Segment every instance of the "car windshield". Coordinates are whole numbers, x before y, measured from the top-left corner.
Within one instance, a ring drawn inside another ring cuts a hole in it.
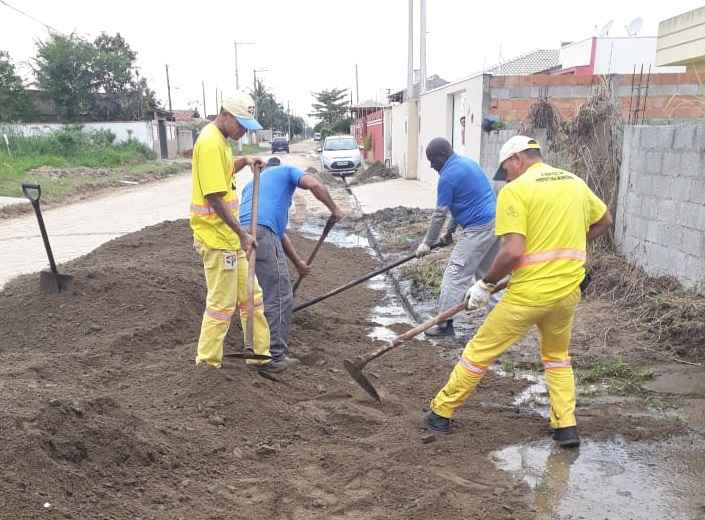
[[[324,149],[328,151],[353,150],[357,148],[356,142],[350,138],[346,138],[344,139],[330,139],[326,141]]]
[[[288,141],[285,139],[287,138],[276,138],[275,137],[274,142],[280,143]]]

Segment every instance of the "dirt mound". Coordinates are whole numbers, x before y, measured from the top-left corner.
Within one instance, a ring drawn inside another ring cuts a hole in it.
[[[350,177],[348,181],[348,185],[355,185],[381,181],[398,178],[400,177],[398,168],[395,166],[388,168],[381,161],[376,161],[370,165],[365,169],[360,170],[356,175]]]
[[[50,297],[39,294],[35,275],[13,281],[0,295],[0,443],[0,509],[6,517],[21,520],[52,514],[51,518],[250,519],[254,518],[319,519],[367,518],[424,519],[440,517],[450,520],[475,516],[479,510],[489,520],[533,518],[525,485],[512,480],[486,460],[487,453],[504,445],[540,438],[546,433],[543,418],[522,413],[511,402],[526,383],[489,375],[473,403],[458,415],[465,428],[443,440],[422,439],[419,411],[445,380],[450,369],[431,345],[414,341],[370,364],[366,371],[383,396],[382,405],[370,400],[342,369],[341,361],[380,345],[367,336],[375,321],[371,311],[381,295],[365,287],[358,287],[295,315],[289,347],[304,364],[269,381],[239,362],[227,362],[222,371],[192,364],[206,294],[200,262],[193,250],[186,221],[163,223],[107,243],[88,255],[61,267],[76,277],[74,292]],[[339,249],[325,243],[317,258],[314,271],[297,294],[301,302],[373,269],[377,265],[363,249]],[[586,419],[583,431],[611,435],[622,422],[609,419]],[[225,350],[239,348],[241,332],[233,325]],[[311,250],[313,242],[293,236],[302,255]]]

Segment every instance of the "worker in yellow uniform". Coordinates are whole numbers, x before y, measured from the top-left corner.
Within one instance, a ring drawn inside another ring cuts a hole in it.
[[[190,214],[190,223],[194,236],[194,246],[202,258],[207,286],[206,305],[197,349],[196,364],[206,363],[214,367],[221,367],[223,353],[223,343],[235,311],[239,308],[243,331],[246,331],[248,254],[257,245],[252,236],[240,225],[238,219],[239,205],[233,184],[233,176],[246,166],[261,166],[262,160],[244,157],[234,160],[231,146],[227,139],[239,140],[248,130],[262,129],[254,117],[254,100],[247,94],[239,91],[234,97],[223,100],[220,112],[214,121],[203,128],[194,147],[192,163],[192,200]],[[269,329],[264,313],[262,291],[255,280],[255,300],[253,349],[256,354],[269,355]],[[250,361],[266,369],[267,361]]]
[[[580,443],[576,426],[574,377],[568,352],[575,310],[581,298],[580,285],[585,275],[586,243],[607,232],[612,223],[612,217],[606,206],[589,188],[585,182],[573,174],[543,163],[539,145],[534,139],[524,136],[515,136],[507,141],[500,150],[499,167],[494,179],[509,181],[499,194],[496,215],[496,235],[502,238],[501,248],[487,275],[467,290],[465,301],[468,310],[486,306],[495,287],[504,278],[511,274],[508,291],[493,310],[464,350],[447,383],[431,402],[431,410],[424,418],[427,427],[437,432],[448,432],[452,415],[472,393],[494,360],[536,325],[540,334],[540,349],[550,401],[550,425],[553,430],[553,438],[563,447],[577,447]]]

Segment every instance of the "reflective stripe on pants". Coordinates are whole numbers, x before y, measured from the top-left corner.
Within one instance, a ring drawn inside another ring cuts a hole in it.
[[[489,314],[477,333],[467,345],[458,364],[454,368],[446,385],[434,398],[431,404],[432,411],[443,417],[450,418],[454,413],[472,393],[484,374],[484,370],[499,356],[514,343],[525,335],[532,326],[536,325],[540,333],[540,349],[545,368],[545,377],[551,405],[550,421],[553,428],[575,426],[575,392],[574,377],[568,353],[575,310],[580,298],[580,288],[576,289],[571,295],[553,304],[540,307],[521,306],[501,300]]]
[[[197,241],[193,245],[202,258],[208,290],[197,351],[196,363],[206,362],[214,366],[221,366],[223,354],[223,343],[229,329],[231,320],[239,304],[246,305],[247,299],[247,282],[248,262],[243,251],[233,252],[211,249]],[[259,302],[254,314],[254,352],[260,354],[269,355],[269,329],[265,318],[262,303],[262,291],[255,279],[255,303]],[[225,269],[225,254],[236,254],[237,258],[233,269]],[[247,313],[240,312],[243,331],[246,331]]]

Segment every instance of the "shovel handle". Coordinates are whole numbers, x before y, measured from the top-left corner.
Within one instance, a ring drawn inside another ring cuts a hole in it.
[[[27,183],[22,183],[21,187],[24,194],[31,203],[33,204],[39,201],[41,196],[41,187],[39,184]]]
[[[256,247],[254,247],[248,259],[248,267],[247,290],[248,297],[247,302],[247,318],[245,338],[246,347],[254,349],[254,301],[255,279],[256,257]],[[260,180],[261,166],[255,165],[253,168],[253,189],[251,219],[251,235],[256,242],[257,228],[259,202]]]
[[[307,260],[307,265],[311,265],[324,241],[329,233],[332,229],[336,222],[333,218],[333,216],[331,216],[326,223],[321,235],[316,244],[313,250],[309,256]],[[293,288],[292,292],[295,294],[305,275],[300,275]]]
[[[446,321],[465,309],[465,301],[456,305],[423,323],[413,328],[398,336],[388,345],[386,345],[364,357],[363,365],[387,352],[388,351],[397,347],[403,342],[416,336],[441,322]],[[501,281],[492,292],[492,295],[506,288],[508,281]]]

